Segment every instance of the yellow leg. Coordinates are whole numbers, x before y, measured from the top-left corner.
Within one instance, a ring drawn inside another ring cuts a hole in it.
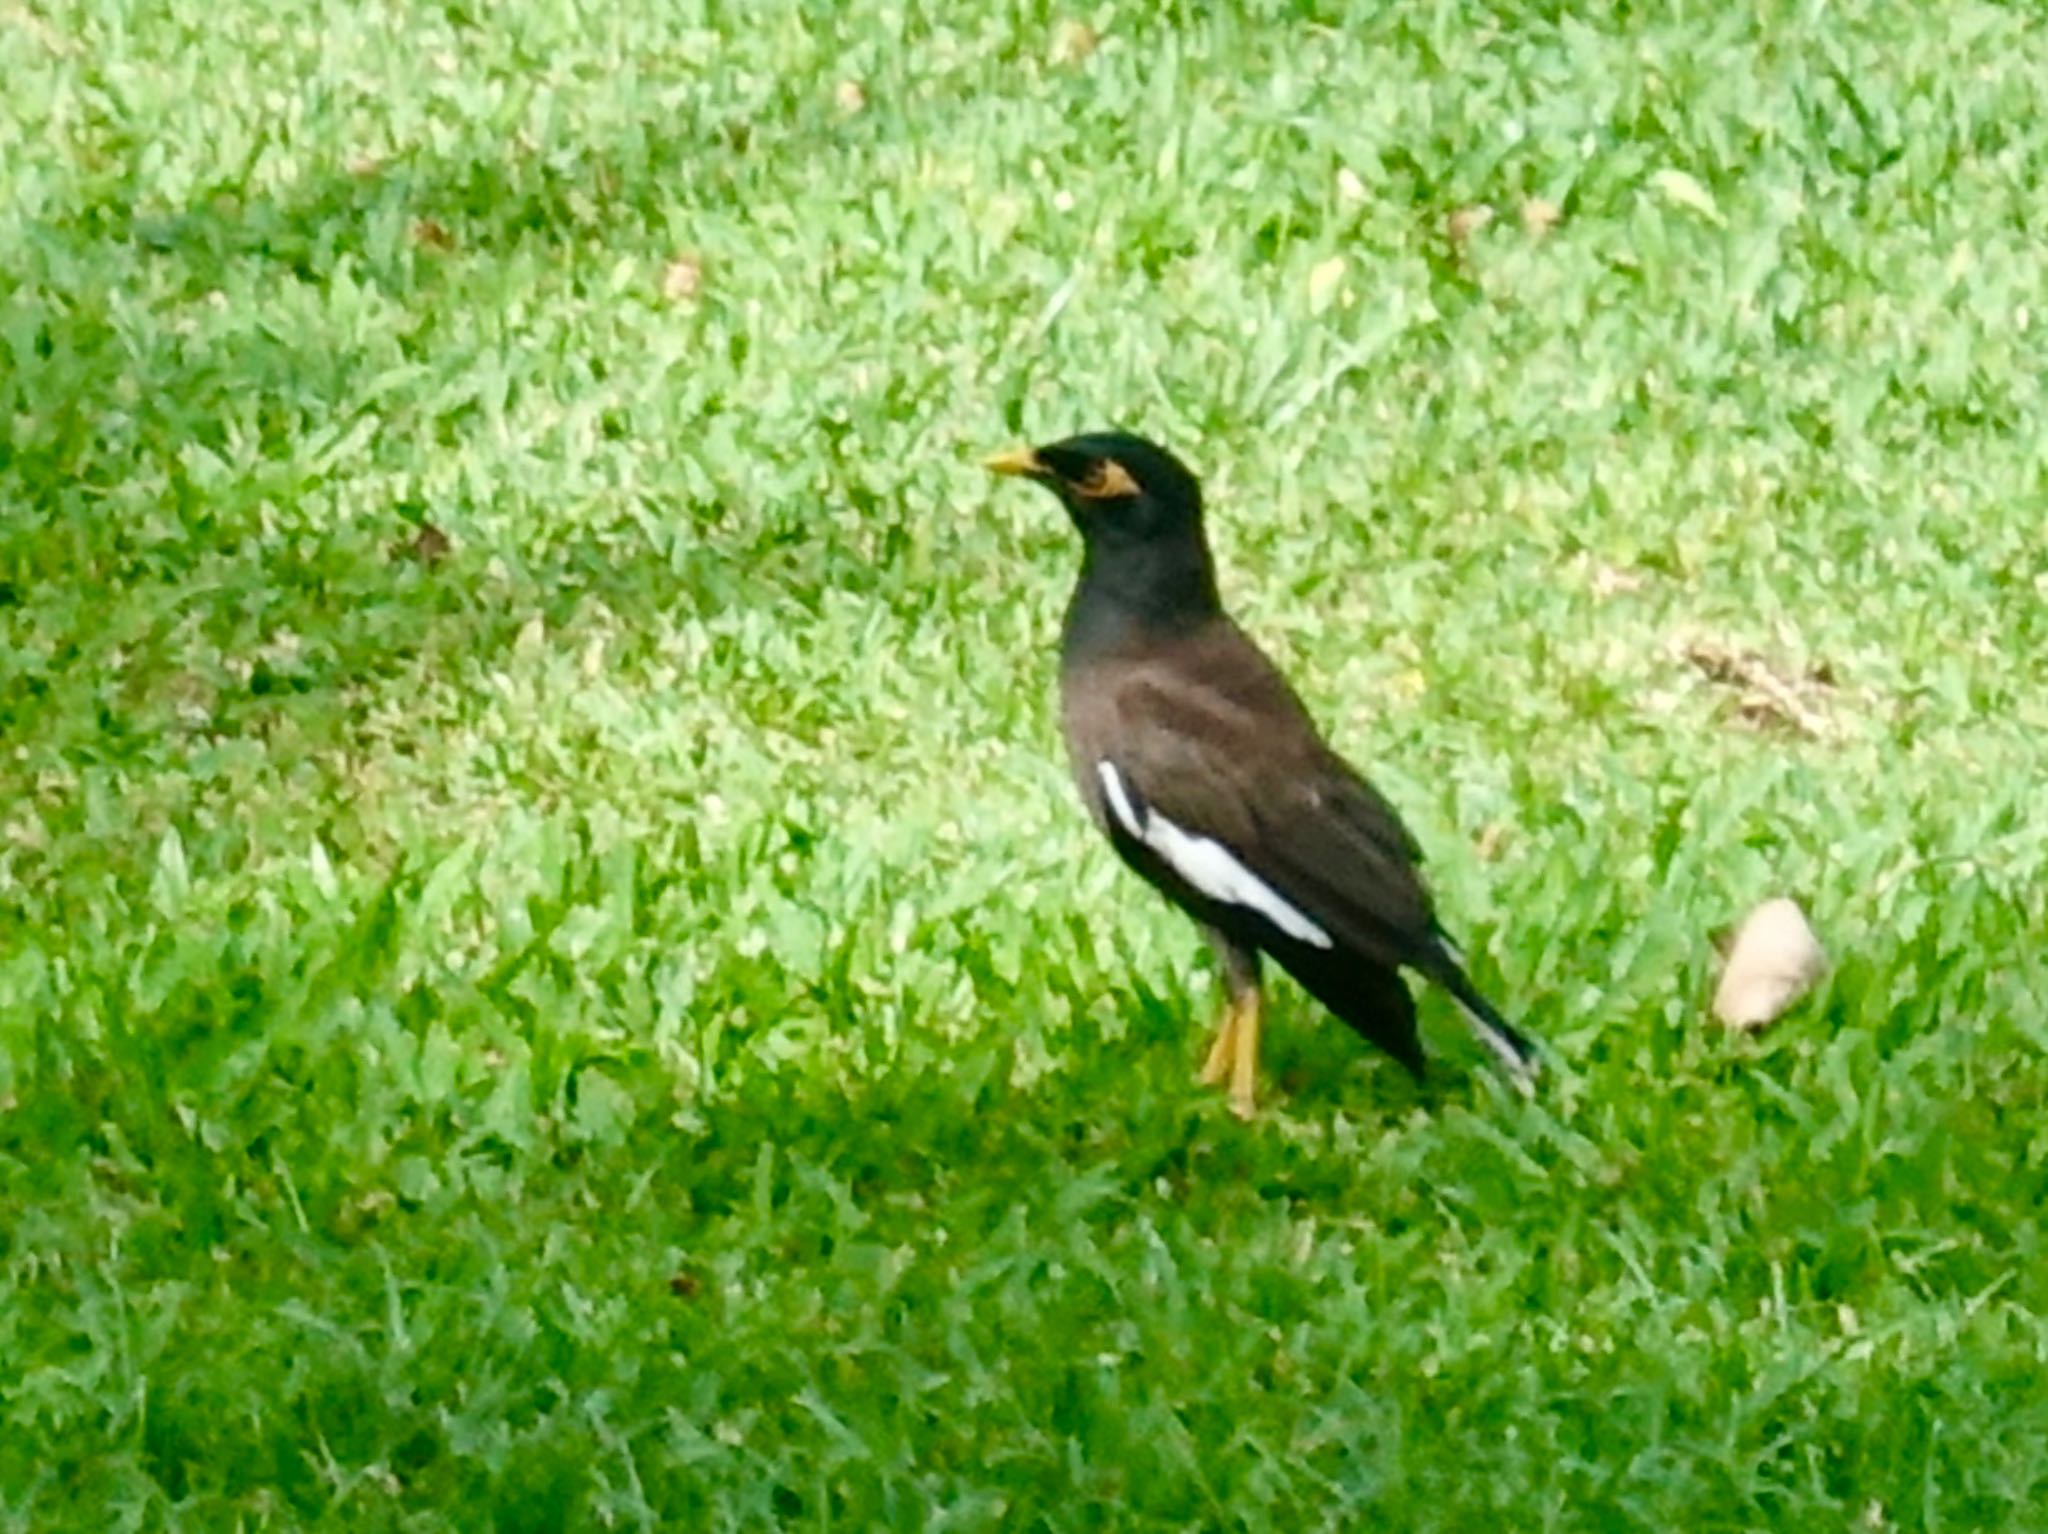
[[[1232,1010],[1231,1035],[1233,1057],[1230,1095],[1232,1111],[1241,1119],[1249,1120],[1255,1113],[1255,1082],[1260,1030],[1260,998],[1256,990],[1244,994]]]
[[[1227,1004],[1204,1064],[1198,1074],[1198,1081],[1205,1086],[1219,1086],[1229,1077],[1232,1066],[1235,1036],[1240,1010],[1239,1003],[1234,999]]]

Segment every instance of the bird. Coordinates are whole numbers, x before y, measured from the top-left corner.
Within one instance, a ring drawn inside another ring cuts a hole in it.
[[[1081,535],[1081,568],[1062,622],[1059,655],[1060,715],[1072,774],[1089,815],[1125,864],[1200,924],[1222,967],[1226,1004],[1198,1077],[1207,1087],[1228,1084],[1229,1106],[1242,1119],[1254,1116],[1262,1007],[1262,958],[1270,958],[1341,1021],[1423,1080],[1426,1066],[1405,969],[1445,989],[1517,1087],[1529,1092],[1540,1068],[1536,1048],[1478,989],[1434,909],[1416,841],[1386,798],[1328,744],[1293,687],[1222,606],[1197,477],[1169,449],[1139,436],[1106,429],[994,455],[984,465],[997,475],[1021,477],[1052,492]]]

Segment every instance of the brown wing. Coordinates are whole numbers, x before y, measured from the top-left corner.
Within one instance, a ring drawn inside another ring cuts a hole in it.
[[[1106,759],[1147,808],[1190,835],[1214,841],[1352,953],[1388,968],[1420,956],[1434,946],[1434,923],[1427,889],[1416,868],[1418,848],[1385,799],[1324,744],[1291,688],[1234,626],[1106,671],[1073,690],[1068,722],[1076,775],[1099,821],[1106,819],[1096,764]]]

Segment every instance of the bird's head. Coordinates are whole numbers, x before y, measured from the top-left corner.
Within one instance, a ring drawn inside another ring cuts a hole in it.
[[[1168,450],[1141,438],[1113,431],[1077,435],[1041,446],[1002,453],[985,462],[994,473],[1027,478],[1054,492],[1090,546],[1109,548],[1200,536],[1202,507],[1200,487],[1194,475]]]

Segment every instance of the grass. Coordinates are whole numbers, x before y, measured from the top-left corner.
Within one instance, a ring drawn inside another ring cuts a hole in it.
[[[12,0],[0,9],[0,1527],[29,1530],[763,1528],[2037,1529],[2048,1500],[2048,1072],[2044,330],[2048,38],[2018,5],[1487,3],[1100,8],[1099,45],[1039,4],[448,5]],[[1051,503],[983,481],[982,451],[1116,420],[1169,439],[1208,476],[1227,596],[1410,818],[1484,984],[1551,1046],[1547,1093],[1510,1101],[1435,1000],[1424,1021],[1443,1068],[1425,1092],[1282,989],[1268,1045],[1267,1112],[1247,1129],[1188,1079],[1217,996],[1195,933],[1115,870],[1073,806],[1051,719],[1050,641],[1075,554]],[[1823,993],[1761,1041],[1703,1026],[1712,930],[1778,889],[1803,897],[1837,960]],[[1685,654],[1755,653],[1809,701],[1805,730]]]

